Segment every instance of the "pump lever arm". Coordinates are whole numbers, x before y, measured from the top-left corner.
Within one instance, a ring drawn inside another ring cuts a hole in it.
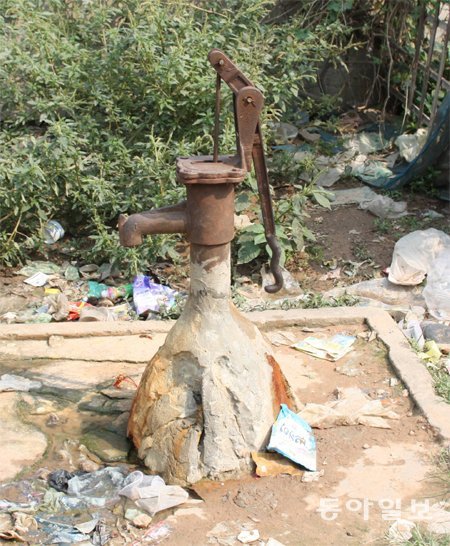
[[[263,220],[266,239],[268,244],[272,251],[270,263],[270,269],[275,279],[275,283],[265,287],[266,292],[271,293],[278,292],[283,286],[284,282],[280,265],[281,248],[276,237],[275,224],[267,169],[260,126],[258,125],[254,137],[254,142],[252,154],[260,199]]]
[[[250,124],[254,132],[252,149],[251,153],[255,170],[266,238],[268,244],[272,251],[270,263],[270,268],[275,280],[274,284],[266,286],[265,290],[269,293],[275,293],[283,287],[283,280],[282,271],[280,266],[281,248],[276,237],[275,226],[268,175],[264,151],[262,134],[258,118],[255,126]],[[259,103],[258,108],[258,117],[262,104],[263,98],[261,93],[254,87],[252,83],[224,53],[217,49],[212,49],[208,56],[210,62],[218,74],[232,90],[235,96],[235,115],[237,112],[237,126],[238,138],[242,146],[242,140],[247,141],[246,134],[249,128],[241,117],[243,110],[238,106],[236,110],[236,101],[244,96],[247,90],[252,99]],[[244,168],[250,171],[247,159],[249,152],[247,145],[246,150],[242,150],[241,155]],[[251,93],[252,88],[256,94]]]

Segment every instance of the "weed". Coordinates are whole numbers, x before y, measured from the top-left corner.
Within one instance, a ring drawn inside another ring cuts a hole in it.
[[[439,189],[436,187],[435,182],[440,173],[437,169],[433,167],[429,167],[426,173],[422,176],[418,178],[412,180],[408,187],[412,194],[420,194],[425,195],[429,197],[437,197],[439,194]]]
[[[387,219],[377,218],[374,221],[374,226],[375,230],[383,234],[386,234],[391,232],[393,227],[392,221]]]
[[[438,488],[436,494],[444,500],[448,500],[450,497],[450,451],[449,447],[445,447],[441,451],[434,461],[436,468],[430,475],[430,477]]]
[[[364,261],[371,260],[373,259],[367,248],[364,244],[365,243],[355,243],[352,248],[353,255],[359,260]]]
[[[450,375],[448,371],[443,362],[434,366],[428,366],[428,369],[434,381],[435,389],[438,395],[442,397],[450,405]]]
[[[322,245],[318,244],[310,244],[306,246],[305,251],[308,255],[310,261],[320,264],[324,261],[324,248]]]

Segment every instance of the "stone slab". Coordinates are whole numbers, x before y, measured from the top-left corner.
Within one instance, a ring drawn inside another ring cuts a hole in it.
[[[0,395],[0,436],[2,440],[2,446],[0,454],[0,482],[2,482],[13,479],[19,472],[37,462],[44,454],[47,448],[47,440],[45,435],[30,425],[24,424],[20,417],[17,407],[20,395],[10,392],[2,392]]]
[[[413,399],[430,424],[444,441],[450,441],[450,406],[435,394],[432,378],[421,361],[411,348],[395,322],[387,312],[381,309],[368,307],[343,307],[299,310],[254,312],[245,314],[251,321],[263,331],[292,326],[306,326],[311,327],[352,324],[366,324],[374,330],[387,347],[389,360],[400,379],[405,383]],[[133,336],[134,342],[140,334],[149,334],[158,333],[158,343],[162,342],[165,333],[169,331],[174,322],[148,321],[144,323],[94,323],[19,325],[0,325],[0,340],[47,340],[53,334],[77,339],[73,351],[81,350],[82,345],[92,344],[92,339],[82,338],[109,338],[110,342],[102,345],[102,354],[98,355],[97,359],[117,361],[119,353],[114,354],[114,345],[111,336]],[[157,348],[155,344],[149,345],[146,360],[150,359]],[[128,358],[131,350],[129,343]],[[76,358],[77,351],[72,356]]]

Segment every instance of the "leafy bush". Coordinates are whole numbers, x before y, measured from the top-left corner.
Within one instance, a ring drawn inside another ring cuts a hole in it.
[[[314,78],[316,64],[326,58],[337,58],[344,47],[335,36],[347,36],[349,31],[337,17],[333,25],[319,24],[314,31],[303,29],[303,12],[285,23],[263,24],[275,1],[255,0],[227,0],[221,3],[156,0],[2,0],[0,8],[0,151],[0,262],[11,265],[23,260],[30,251],[39,248],[42,225],[50,218],[58,219],[72,237],[91,237],[91,247],[82,249],[83,257],[125,261],[135,269],[158,256],[170,254],[173,246],[167,237],[150,238],[138,249],[119,249],[115,223],[120,212],[134,212],[178,201],[183,190],[175,184],[175,158],[179,155],[211,152],[213,116],[213,70],[208,66],[207,53],[213,47],[224,49],[263,90],[266,96],[266,117],[275,118],[296,103],[304,81]],[[234,147],[231,120],[226,119],[222,136],[222,150]]]

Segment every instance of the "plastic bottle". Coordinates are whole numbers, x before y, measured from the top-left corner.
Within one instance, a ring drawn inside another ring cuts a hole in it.
[[[105,290],[102,291],[101,296],[110,300],[115,301],[121,298],[126,298],[130,296],[133,292],[133,286],[130,284],[117,287],[109,287]]]
[[[44,242],[50,245],[55,243],[64,236],[65,231],[59,222],[53,220],[49,220],[43,229],[43,234]]]

